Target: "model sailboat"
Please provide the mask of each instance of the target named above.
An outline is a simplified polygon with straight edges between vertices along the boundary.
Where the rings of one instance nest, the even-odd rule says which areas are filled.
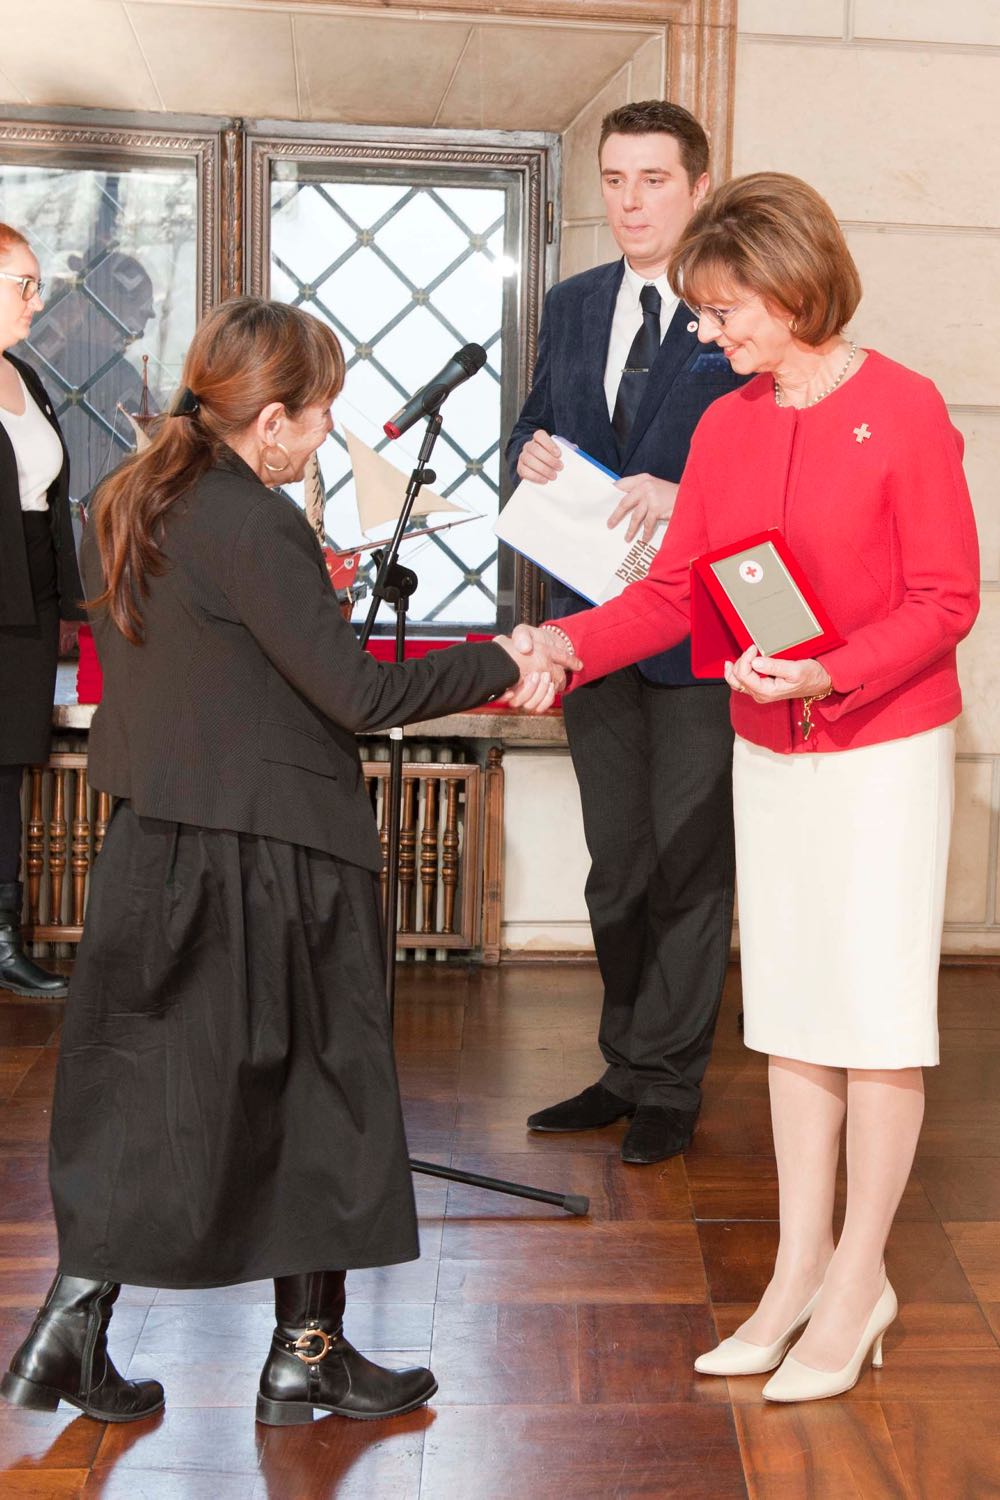
[[[342,426],[355,481],[355,490],[360,532],[365,537],[397,521],[402,509],[408,482],[406,475],[347,428]],[[325,488],[317,455],[313,453],[307,465],[305,477],[305,512],[321,544],[330,578],[348,613],[351,604],[366,591],[357,582],[362,554],[385,545],[385,540],[369,540],[347,549],[334,549],[325,533],[324,514],[326,499]],[[403,538],[440,531],[480,517],[423,486],[413,505],[410,517],[419,519],[442,512],[455,512],[459,518],[434,526],[417,525],[408,528]]]

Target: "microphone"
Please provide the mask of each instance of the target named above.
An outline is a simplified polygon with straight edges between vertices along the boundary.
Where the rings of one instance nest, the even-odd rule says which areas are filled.
[[[478,344],[470,343],[458,351],[432,380],[414,394],[384,425],[384,432],[392,439],[397,439],[422,417],[431,415],[452,391],[474,375],[487,361],[487,351]]]

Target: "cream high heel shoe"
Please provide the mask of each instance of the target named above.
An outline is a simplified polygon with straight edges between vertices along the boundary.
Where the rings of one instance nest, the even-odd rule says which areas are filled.
[[[856,1384],[868,1353],[872,1351],[872,1364],[875,1369],[882,1367],[882,1344],[884,1333],[896,1318],[898,1309],[897,1297],[887,1279],[882,1291],[871,1313],[854,1354],[844,1367],[836,1371],[823,1371],[803,1364],[789,1353],[777,1372],[763,1389],[763,1396],[770,1401],[793,1402],[821,1399],[844,1393]]]
[[[819,1288],[785,1332],[772,1344],[764,1346],[732,1336],[725,1339],[714,1349],[695,1359],[694,1368],[700,1374],[731,1376],[765,1373],[775,1369],[781,1362],[794,1336],[809,1320],[819,1293]]]

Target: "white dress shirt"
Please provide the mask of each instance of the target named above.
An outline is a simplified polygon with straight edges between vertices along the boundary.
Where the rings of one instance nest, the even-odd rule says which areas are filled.
[[[25,404],[23,413],[17,414],[0,405],[0,422],[6,430],[15,455],[21,507],[22,511],[44,512],[48,510],[47,491],[63,465],[63,450],[56,432],[40,409],[18,373],[17,378]]]
[[[631,267],[626,258],[623,278],[616,302],[612,321],[604,383],[609,416],[613,416],[619,385],[632,343],[643,322],[640,294],[644,285],[653,284],[661,296],[660,327],[661,344],[676,311],[679,299],[670,289],[665,273],[650,282]]]

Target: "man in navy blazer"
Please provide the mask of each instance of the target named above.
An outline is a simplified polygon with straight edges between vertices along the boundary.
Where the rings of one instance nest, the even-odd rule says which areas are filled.
[[[529,1116],[528,1127],[540,1131],[593,1130],[630,1116],[621,1157],[632,1164],[657,1161],[685,1150],[694,1131],[728,959],[734,879],[731,779],[732,735],[725,684],[697,682],[691,674],[690,644],[684,644],[584,687],[563,702],[567,736],[580,789],[585,833],[592,862],[585,893],[605,992],[598,1040],[606,1065],[601,1079],[580,1094]],[[681,107],[659,100],[624,106],[605,117],[598,161],[609,224],[623,257],[557,284],[545,300],[533,386],[505,451],[514,476],[546,483],[562,466],[552,434],[568,439],[621,476],[622,498],[607,523],[649,540],[670,516],[694,429],[708,405],[741,384],[721,351],[698,344],[696,319],[669,289],[664,270],[680,235],[708,190],[708,141],[699,122]],[[550,611],[557,616],[587,607],[588,602],[550,579]]]

